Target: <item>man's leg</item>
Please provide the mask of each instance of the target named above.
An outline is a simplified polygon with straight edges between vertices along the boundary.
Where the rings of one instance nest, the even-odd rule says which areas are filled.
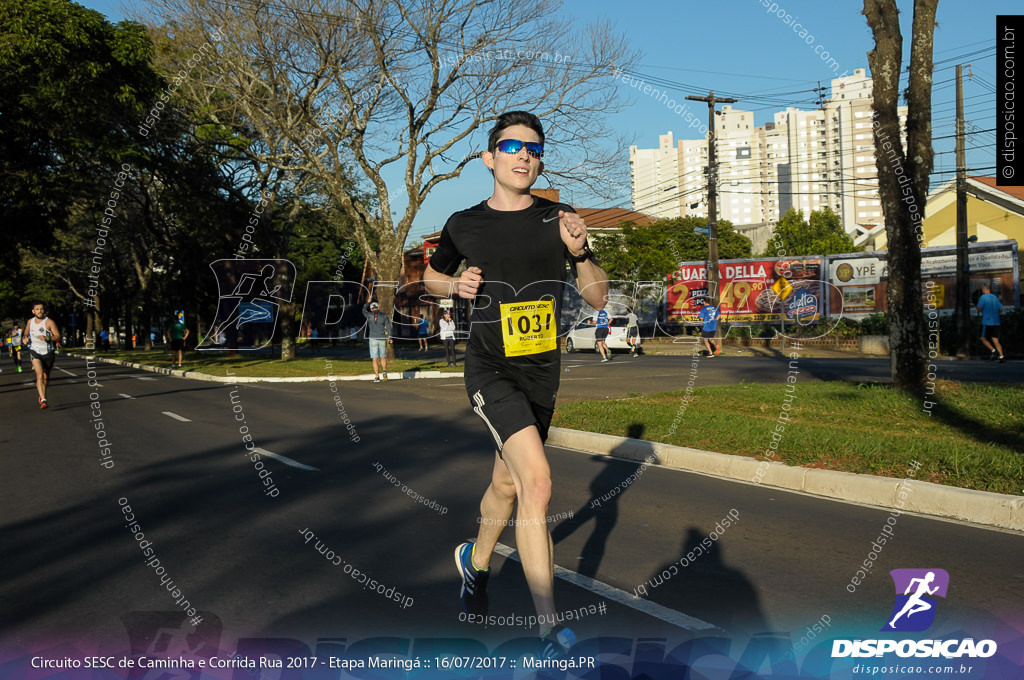
[[[380,369],[379,368],[379,360],[376,356],[372,356],[371,358],[374,372],[375,376],[379,376]]]
[[[40,402],[46,399],[46,375],[42,363],[42,361],[33,357],[31,363],[36,375],[36,385],[38,396]]]
[[[485,491],[480,504],[481,520],[475,545],[473,563],[479,569],[486,569],[489,565],[489,561],[500,535],[511,517],[517,495],[517,489],[508,468],[496,451],[495,460],[490,484]]]
[[[995,349],[998,353],[1001,358],[1004,354],[1004,353],[999,340],[998,337],[995,337],[991,340],[995,347]]]
[[[512,479],[518,500],[516,519],[516,544],[538,616],[542,621],[539,632],[543,633],[553,625],[555,611],[553,593],[553,546],[546,522],[552,487],[550,469],[539,433],[535,426],[529,426],[508,438],[502,449],[502,458]]]

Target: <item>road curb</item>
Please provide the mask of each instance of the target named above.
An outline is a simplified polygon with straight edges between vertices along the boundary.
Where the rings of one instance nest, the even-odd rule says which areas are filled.
[[[195,380],[234,384],[257,383],[261,382],[282,383],[357,381],[373,381],[375,376],[371,374],[352,376],[328,376],[272,377],[215,376],[195,371],[188,371],[166,368],[92,355],[87,355],[67,352],[66,356],[123,366],[160,374]],[[463,378],[465,373],[459,372],[446,373],[439,371],[407,371],[400,373],[389,373],[389,381],[414,379]]]
[[[901,510],[1024,532],[1024,497],[958,488],[912,479],[895,479],[855,473],[794,467],[777,461],[769,462],[751,458],[602,434],[552,427],[546,443],[555,446],[720,477],[789,490],[891,510],[897,509],[897,503],[903,503]]]

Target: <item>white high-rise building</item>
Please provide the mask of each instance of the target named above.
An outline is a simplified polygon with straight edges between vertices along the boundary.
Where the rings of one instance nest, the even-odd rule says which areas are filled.
[[[790,107],[774,114],[773,121],[761,126],[753,126],[753,113],[724,105],[716,116],[718,176],[718,216],[738,226],[776,222],[790,207],[803,211],[806,217],[813,211],[831,208],[841,219],[846,231],[855,237],[864,236],[883,222],[878,192],[871,104],[872,81],[863,69],[856,69],[852,75],[832,80],[831,95],[820,110],[805,111]],[[707,216],[707,140],[681,140],[674,146],[671,132],[659,137],[659,149],[630,149],[633,209],[656,217]],[[907,107],[899,107],[901,121],[905,122]]]
[[[659,218],[680,217],[678,152],[673,142],[672,132],[659,136],[659,147],[655,149],[639,149],[634,145],[630,147],[630,173],[633,207],[635,211]]]

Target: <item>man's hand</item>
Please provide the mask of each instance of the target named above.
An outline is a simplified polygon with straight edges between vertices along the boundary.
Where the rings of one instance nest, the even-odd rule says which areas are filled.
[[[575,213],[559,210],[559,224],[561,237],[571,255],[578,256],[582,254],[587,237],[587,228],[582,217]]]
[[[483,273],[481,269],[472,265],[464,271],[458,280],[458,296],[465,299],[475,299],[478,290],[483,280]]]

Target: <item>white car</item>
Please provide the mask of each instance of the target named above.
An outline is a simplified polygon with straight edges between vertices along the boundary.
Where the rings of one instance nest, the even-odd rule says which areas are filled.
[[[596,350],[595,332],[597,327],[591,316],[576,323],[565,338],[565,349],[567,353],[583,350]],[[609,321],[609,333],[605,344],[612,350],[629,350],[626,332],[628,320],[626,316],[612,316]],[[637,348],[641,348],[641,340],[638,334],[635,343]]]

